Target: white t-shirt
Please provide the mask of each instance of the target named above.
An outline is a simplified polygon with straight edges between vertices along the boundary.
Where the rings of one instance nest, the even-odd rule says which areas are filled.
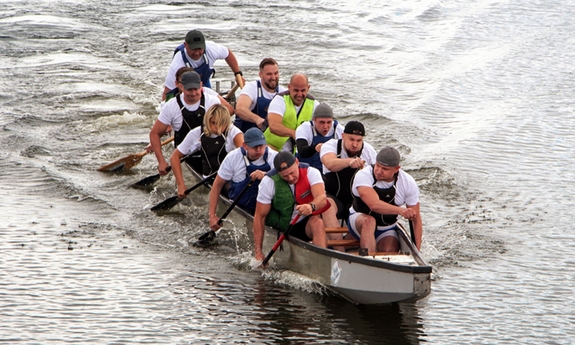
[[[372,165],[376,163],[377,154],[374,148],[367,142],[363,141],[363,148],[362,153],[360,157],[364,160],[366,165]],[[337,147],[338,139],[331,139],[323,144],[320,151],[320,160],[326,153],[335,153],[337,156]],[[340,154],[340,158],[350,158],[347,153],[343,146],[344,145],[342,140],[342,148]],[[326,174],[330,172],[323,164],[323,174]]]
[[[228,48],[222,45],[210,41],[206,41],[206,47],[205,52],[210,68],[213,68],[215,61],[219,59],[226,59],[229,54]],[[185,63],[180,52],[178,52],[173,56],[164,85],[165,87],[172,89],[176,87],[175,79],[176,72],[182,67],[186,67]],[[199,60],[192,60],[184,50],[187,59],[190,63],[192,68],[197,68],[205,63],[203,55]]]
[[[200,149],[201,147],[201,141],[202,129],[200,125],[189,132],[184,139],[176,149],[184,155],[188,155]],[[238,134],[242,133],[239,128],[231,124],[226,137],[225,135],[225,148],[226,152],[230,152],[236,148],[234,143],[234,139]],[[217,135],[210,135],[211,139],[217,137]]]
[[[243,155],[240,148],[238,148],[228,153],[221,165],[218,171],[218,176],[226,181],[240,182],[244,180],[246,176],[246,163]],[[268,148],[267,150],[268,152],[267,162],[273,169],[273,161],[278,152]],[[260,166],[264,164],[264,155],[252,163],[255,165]]]
[[[271,177],[265,176],[259,185],[258,193],[257,202],[264,204],[271,204],[275,193],[275,184]],[[307,175],[310,187],[314,185],[319,183],[323,184],[324,182],[321,173],[317,169],[310,166],[307,170]],[[294,210],[291,217],[290,221],[293,220],[297,213],[297,211],[294,206]],[[295,185],[289,185],[293,195],[294,191]],[[304,217],[300,217],[299,221],[303,220]]]
[[[283,96],[278,95],[272,99],[268,108],[268,114],[272,113],[279,114],[282,118],[286,111],[286,106],[285,101]],[[287,140],[283,146],[281,151],[285,151],[292,152],[293,147],[291,140]],[[314,111],[320,103],[319,101],[315,100],[314,103]],[[301,106],[294,106],[296,114],[300,111]],[[306,103],[302,103],[302,107],[303,105]]]
[[[296,140],[303,139],[307,141],[308,145],[312,145],[313,141],[314,134],[313,125],[311,121],[306,121],[299,126],[296,130]],[[342,139],[342,134],[344,130],[344,126],[342,126],[338,121],[338,125],[335,129],[335,139]],[[333,124],[326,136],[330,137],[334,134],[334,129]]]
[[[394,201],[396,206],[404,206],[402,205],[415,206],[419,201],[419,189],[413,177],[400,169],[398,173],[398,179],[396,185],[396,192]],[[356,173],[352,186],[352,194],[357,197],[360,197],[356,187],[368,186],[369,187],[373,187],[374,181],[372,170],[372,165],[368,165]],[[375,186],[379,188],[388,188],[392,186],[394,182],[377,181]],[[352,206],[350,209],[350,213],[356,212]]]
[[[252,110],[256,107],[258,96],[257,81],[251,81],[246,83],[240,94],[240,95],[246,95],[251,99],[251,103],[249,109]],[[272,100],[277,93],[275,91],[272,93],[268,92],[262,85],[262,96],[267,99]],[[279,92],[282,92],[288,89],[284,88],[286,87],[279,86],[278,87]]]
[[[166,125],[171,125],[174,131],[178,131],[181,129],[183,121],[183,116],[176,98],[171,99],[161,108],[160,113],[158,120],[162,123]],[[207,93],[204,93],[205,101],[205,105],[204,103],[206,113],[210,107],[215,104],[221,104],[220,100],[217,97]],[[184,99],[183,94],[179,95],[181,102],[188,111],[194,111],[198,109],[201,101],[199,101],[194,104],[190,105],[186,103]]]

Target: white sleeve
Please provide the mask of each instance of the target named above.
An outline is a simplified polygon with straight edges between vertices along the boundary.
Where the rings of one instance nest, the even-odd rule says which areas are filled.
[[[209,94],[204,93],[205,99],[205,104],[204,104],[206,113],[210,108],[210,107],[216,104],[221,104],[221,103],[220,99],[216,96]]]
[[[419,201],[419,189],[415,180],[413,177],[402,170],[400,170],[398,179],[396,187],[396,201],[398,205],[407,205],[412,206],[416,205]]]
[[[205,53],[209,61],[209,65],[212,69],[216,61],[221,59],[225,59],[229,56],[229,52],[228,48],[220,44],[210,41],[206,41],[206,46]]]
[[[224,159],[219,169],[217,174],[221,178],[226,181],[232,181],[236,175],[236,170],[238,170],[239,166],[243,166],[245,165],[243,161],[243,156],[237,149],[230,152]],[[233,181],[238,182],[243,180],[243,176],[239,181]],[[245,168],[244,170],[244,176],[245,174]]]
[[[299,139],[305,139],[307,142],[310,146],[313,142],[313,132],[311,124],[309,121],[306,121],[296,128],[296,140]]]
[[[238,134],[242,133],[240,129],[239,128],[232,124],[229,129],[228,134],[226,138],[226,152],[230,152],[236,148],[234,141],[235,138]]]
[[[319,155],[320,157],[320,161],[325,154],[330,153],[335,153],[337,156],[337,146],[338,140],[336,139],[330,139],[322,145]],[[322,169],[323,174],[326,174],[330,172],[322,163]]]
[[[164,84],[164,86],[170,89],[172,89],[176,88],[176,82],[175,84],[176,79],[175,75],[179,69],[179,68],[184,67],[185,67],[185,64],[183,60],[180,52],[178,51],[177,53],[173,55]]]
[[[344,129],[345,129],[343,125],[338,121],[338,126],[336,128],[335,135],[335,139],[341,139]]]
[[[352,189],[352,194],[355,196],[359,196],[359,194],[357,190],[357,187],[362,187],[364,186],[369,187],[373,187],[372,167],[369,165],[362,169],[357,172],[353,180]]]
[[[285,102],[283,98],[283,96],[277,95],[272,99],[268,108],[268,114],[273,113],[278,114],[283,117],[286,109]]]
[[[274,196],[275,194],[275,184],[273,180],[268,176],[265,176],[262,180],[258,187],[258,191],[257,202],[264,204],[271,204]]]
[[[255,108],[257,101],[258,96],[257,95],[257,81],[252,81],[247,83],[246,83],[240,94],[240,98],[243,94],[244,95],[250,98],[251,102],[249,109],[252,110]]]
[[[217,92],[210,88],[206,87],[202,87],[202,92],[205,94],[207,94],[214,97],[218,97],[220,95]]]
[[[377,154],[373,146],[368,143],[364,142],[364,148],[362,152],[362,159],[365,160],[367,165],[372,165],[376,164],[376,160]]]
[[[188,155],[198,150],[201,146],[200,138],[201,134],[201,125],[191,130],[186,136],[182,142],[178,145],[177,150],[184,155]]]
[[[319,183],[324,183],[324,181],[321,174],[319,170],[315,168],[310,166],[307,170],[308,180],[310,184],[310,186],[312,186]]]

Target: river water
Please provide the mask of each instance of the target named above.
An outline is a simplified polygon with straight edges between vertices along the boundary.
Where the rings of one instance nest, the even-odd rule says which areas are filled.
[[[478,1],[397,0],[387,1],[197,1],[193,3],[161,1],[2,1],[0,20],[0,342],[14,344],[197,344],[226,343],[455,344],[572,344],[575,337],[575,235],[572,229],[575,164],[574,114],[575,4],[568,0]],[[354,305],[325,293],[314,283],[289,272],[251,270],[241,223],[226,222],[218,247],[203,250],[189,244],[206,230],[206,194],[200,191],[164,216],[155,216],[148,208],[174,193],[174,178],[165,177],[147,191],[130,188],[131,183],[155,172],[154,158],[148,155],[131,171],[119,174],[99,173],[96,168],[128,154],[140,152],[147,144],[147,134],[157,115],[162,86],[173,49],[193,27],[235,52],[247,80],[255,79],[260,59],[270,56],[278,60],[284,86],[293,72],[307,73],[314,97],[331,105],[342,122],[357,118],[369,126],[367,140],[377,149],[388,144],[399,148],[405,158],[401,165],[420,183],[424,234],[422,252],[434,269],[431,295],[420,301],[373,308]],[[226,88],[233,76],[224,62],[218,62],[216,79]]]

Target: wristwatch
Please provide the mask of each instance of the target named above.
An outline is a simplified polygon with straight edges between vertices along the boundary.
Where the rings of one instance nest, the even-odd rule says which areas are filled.
[[[314,203],[310,203],[311,209],[312,207],[312,212],[315,211],[316,211],[316,205]]]

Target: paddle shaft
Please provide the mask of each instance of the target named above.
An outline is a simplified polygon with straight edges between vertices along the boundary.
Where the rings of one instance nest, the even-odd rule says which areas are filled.
[[[409,221],[409,224],[411,240],[412,240],[413,244],[417,247],[415,235],[414,230],[413,223],[410,219]]]
[[[300,217],[300,216],[299,212],[290,223],[290,224],[286,230],[280,237],[264,260],[261,265],[262,266],[266,265],[269,261],[277,249],[281,244],[297,222]],[[329,201],[326,201],[326,203],[324,207],[313,212],[312,213],[311,215],[315,215],[320,214],[324,212],[328,209],[329,209],[331,205]]]
[[[239,195],[235,198],[228,208],[220,218],[218,222],[218,226],[222,224],[224,219],[227,217],[234,207],[238,204],[240,200],[247,191],[252,185],[254,181],[255,180],[251,180],[241,191]]]
[[[208,176],[193,186],[185,190],[184,194],[187,195],[192,191],[202,185],[218,173],[217,172],[216,170],[215,172],[213,172]]]
[[[181,199],[177,196],[173,196],[154,206],[149,210],[154,211],[160,210],[164,211],[170,209],[179,203],[179,202],[184,199]],[[192,191],[202,185],[214,176],[217,172],[217,171],[211,174],[193,186],[187,189],[183,194],[187,195]]]
[[[237,82],[232,89],[223,97],[224,99],[229,100],[229,99],[236,91],[239,87],[239,85]]]
[[[281,235],[272,248],[268,254],[262,262],[261,266],[265,266],[269,261],[275,252],[276,251],[289,233],[300,217],[300,214],[297,214],[295,218],[291,221],[288,227],[285,232]]]

